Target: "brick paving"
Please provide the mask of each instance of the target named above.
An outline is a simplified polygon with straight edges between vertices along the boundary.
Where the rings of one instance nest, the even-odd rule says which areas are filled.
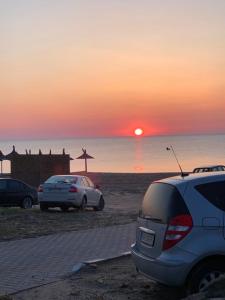
[[[57,234],[33,238],[4,242],[0,242],[0,294],[8,294],[55,281],[70,273],[76,263],[100,259],[105,259],[119,256],[125,252],[130,251],[130,246],[133,242],[135,238],[135,223],[120,225],[108,227]]]

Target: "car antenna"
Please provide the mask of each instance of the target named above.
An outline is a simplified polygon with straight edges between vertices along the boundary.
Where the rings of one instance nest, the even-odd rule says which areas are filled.
[[[170,151],[172,151],[178,165],[181,172],[181,177],[188,176],[186,175],[188,174],[184,173],[178,160],[175,152],[171,144],[170,146],[165,149],[168,151],[172,150]]]

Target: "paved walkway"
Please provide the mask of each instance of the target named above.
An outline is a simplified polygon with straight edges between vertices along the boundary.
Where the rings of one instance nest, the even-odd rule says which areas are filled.
[[[11,293],[36,286],[52,282],[70,273],[76,263],[105,258],[103,259],[119,256],[125,252],[130,251],[130,246],[135,238],[135,223],[130,224],[121,225],[102,228],[57,234],[39,237],[6,242],[0,242],[0,294]]]

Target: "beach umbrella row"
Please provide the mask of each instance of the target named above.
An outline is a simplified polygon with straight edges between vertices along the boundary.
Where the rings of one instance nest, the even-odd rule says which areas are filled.
[[[82,148],[82,152],[83,151],[82,155],[79,156],[75,159],[83,159],[85,162],[85,171],[87,174],[87,160],[90,159],[94,159],[94,157],[93,157],[87,153],[86,149]],[[5,154],[4,156],[1,150],[0,151],[0,156],[1,172],[2,175],[2,161],[5,160],[9,159],[9,155],[5,156]],[[13,147],[13,151],[15,152],[15,147]]]

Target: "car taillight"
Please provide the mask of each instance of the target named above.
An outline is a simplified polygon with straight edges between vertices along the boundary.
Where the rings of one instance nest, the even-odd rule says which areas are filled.
[[[69,190],[70,193],[74,193],[78,192],[78,189],[76,187],[72,186],[71,186]]]
[[[43,188],[41,184],[38,188],[38,192],[43,192]]]
[[[189,215],[179,215],[171,219],[168,225],[165,235],[163,246],[163,250],[165,250],[169,249],[175,245],[183,239],[191,230],[193,226],[193,223],[191,215],[187,214]]]

